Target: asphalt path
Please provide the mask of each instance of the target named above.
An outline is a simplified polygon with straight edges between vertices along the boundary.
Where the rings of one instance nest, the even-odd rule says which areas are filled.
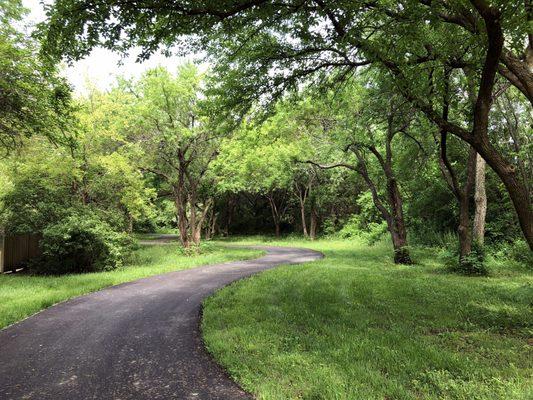
[[[204,348],[200,333],[201,303],[210,294],[234,281],[280,265],[308,262],[323,257],[320,253],[306,249],[260,246],[267,254],[258,259],[205,266],[155,276],[115,286],[57,304],[33,316],[0,331],[0,399],[52,399],[56,400],[109,399],[183,399],[251,399],[249,395],[239,388],[213,360]]]

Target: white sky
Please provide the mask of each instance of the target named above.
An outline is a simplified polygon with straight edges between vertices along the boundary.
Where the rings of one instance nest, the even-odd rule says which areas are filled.
[[[90,82],[97,87],[103,90],[107,89],[114,83],[117,76],[136,77],[140,75],[146,70],[158,66],[163,66],[168,68],[169,70],[174,71],[178,65],[182,63],[185,59],[177,57],[166,57],[160,54],[155,54],[148,60],[142,63],[135,62],[137,52],[134,49],[131,56],[123,59],[121,65],[118,64],[122,57],[106,49],[96,48],[88,57],[73,64],[73,66],[65,67],[64,74],[71,84],[77,94],[85,94],[87,82]],[[23,0],[23,5],[30,10],[27,20],[28,24],[34,24],[42,21],[46,18],[41,0]],[[48,3],[52,0],[44,0]]]

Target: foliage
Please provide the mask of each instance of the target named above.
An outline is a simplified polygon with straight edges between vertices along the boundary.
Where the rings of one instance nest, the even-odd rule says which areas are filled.
[[[489,274],[489,271],[486,264],[486,251],[484,246],[474,241],[472,244],[472,249],[469,254],[461,258],[459,258],[458,248],[446,249],[440,254],[448,270],[452,272],[464,275],[481,276],[485,276]]]
[[[387,232],[387,226],[386,222],[382,221],[378,223],[376,222],[371,222],[364,224],[362,223],[360,215],[353,215],[339,231],[338,236],[345,239],[350,238],[357,239],[361,239],[368,244],[372,245],[378,242]]]
[[[2,199],[2,209],[0,215],[0,223],[9,233],[37,233],[42,231],[48,224],[57,222],[66,216],[66,211],[78,203],[72,193],[72,184],[78,180],[74,159],[65,156],[61,150],[51,147],[49,143],[37,139],[32,145],[19,151],[10,158],[4,160],[4,179],[8,180],[9,185],[3,188]]]
[[[107,271],[117,268],[123,265],[128,253],[131,251],[132,241],[126,234],[116,232],[106,223],[92,215],[73,213],[71,215],[52,225],[46,227],[43,231],[43,236],[40,243],[43,253],[42,257],[29,268],[36,274],[49,274],[56,275],[73,273]]]
[[[35,135],[46,137],[54,142],[61,143],[71,143],[73,124],[72,117],[73,105],[72,107],[70,88],[64,79],[60,76],[57,68],[52,64],[38,57],[39,48],[33,39],[22,33],[16,26],[22,24],[22,19],[26,12],[22,7],[19,0],[3,0],[0,4],[0,76],[0,152],[5,153],[19,147],[25,138]]]
[[[291,0],[279,5],[266,1],[211,2],[206,0],[197,2],[179,1],[169,4],[163,1],[101,4],[96,11],[78,12],[89,9],[86,0],[58,0],[48,9],[49,21],[41,27],[45,53],[57,58],[79,59],[98,45],[123,52],[140,45],[140,58],[147,58],[161,46],[168,50],[174,45],[184,51],[193,49],[206,52],[216,74],[211,92],[220,99],[220,113],[234,117],[235,111],[244,114],[258,105],[273,111],[273,101],[290,92],[308,86],[324,88],[341,82],[347,84],[358,69],[374,75],[379,82],[386,82],[394,98],[400,98],[425,120],[431,129],[419,130],[429,142],[437,129],[444,139],[448,133],[479,152],[496,173],[508,192],[528,245],[533,249],[532,209],[528,196],[531,192],[527,174],[514,175],[517,159],[509,154],[509,144],[521,144],[511,153],[524,154],[528,147],[517,135],[523,136],[523,128],[507,133],[493,128],[505,125],[501,113],[491,113],[492,102],[507,85],[527,108],[533,100],[533,88],[527,54],[528,48],[529,6],[523,2],[511,1],[432,2],[409,0],[398,6],[393,2],[335,1],[303,2]],[[529,113],[521,113],[526,121]]]
[[[494,248],[495,257],[502,260],[508,260],[517,262],[523,265],[525,269],[531,270],[533,267],[533,252],[530,251],[527,244],[524,240],[519,239],[509,242],[502,242]]]

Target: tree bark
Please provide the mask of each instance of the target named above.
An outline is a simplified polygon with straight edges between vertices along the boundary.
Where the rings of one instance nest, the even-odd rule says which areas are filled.
[[[190,220],[191,236],[193,243],[198,246],[200,244],[201,238],[202,227],[209,211],[212,205],[212,199],[208,199],[205,203],[202,211],[198,215],[198,206],[194,203],[190,203],[191,216]],[[193,198],[196,199],[195,195]]]
[[[178,221],[178,226],[180,238],[181,243],[184,248],[188,248],[190,244],[189,242],[188,227],[188,223],[186,213],[186,203],[184,200],[184,194],[180,188],[174,188],[174,201],[176,209],[176,214]]]
[[[408,249],[407,233],[403,211],[403,201],[395,178],[393,177],[388,180],[389,202],[391,206],[392,213],[391,217],[391,233],[394,251],[394,262],[398,264],[412,264]]]
[[[311,205],[310,218],[310,223],[309,236],[311,240],[315,240],[316,238],[317,231],[318,227],[318,214],[316,208],[316,206],[313,201]]]
[[[473,238],[477,243],[482,244],[484,243],[485,229],[485,223],[487,208],[487,198],[485,185],[486,165],[485,160],[478,154],[476,154],[475,193],[474,197],[475,203],[475,212],[473,230]]]
[[[447,136],[445,131],[441,131],[440,153],[439,164],[441,171],[450,189],[458,201],[459,209],[459,221],[457,230],[459,242],[459,262],[470,254],[472,246],[472,239],[470,227],[469,201],[471,194],[475,178],[476,170],[475,162],[477,155],[474,149],[470,146],[467,164],[467,174],[466,181],[463,188],[461,188],[454,170],[447,157]]]
[[[301,216],[302,230],[303,236],[307,238],[309,236],[307,228],[306,218],[305,211],[305,203],[301,202],[300,203],[300,212]]]
[[[299,204],[300,208],[300,215],[301,219],[302,229],[303,236],[307,238],[309,236],[307,226],[305,207],[307,199],[310,193],[311,184],[310,182],[304,187],[297,182],[293,184],[294,190],[293,191],[298,199]]]
[[[269,202],[273,219],[273,220],[275,227],[275,233],[276,237],[280,237],[281,233],[281,229],[280,225],[281,219],[281,213],[277,204],[276,203],[273,192],[266,195],[268,196],[266,196]]]
[[[378,161],[384,173],[387,183],[387,197],[386,201],[389,205],[390,209],[387,208],[381,199],[376,186],[368,172],[363,154],[354,147],[353,150],[359,162],[357,170],[367,184],[371,192],[374,204],[381,214],[387,225],[392,241],[394,253],[394,262],[397,264],[406,264],[408,265],[413,263],[409,253],[406,227],[403,212],[403,203],[401,195],[392,167],[392,155],[391,142],[394,135],[391,130],[391,126],[389,123],[389,132],[386,142],[386,154],[384,159],[374,146],[368,147]]]

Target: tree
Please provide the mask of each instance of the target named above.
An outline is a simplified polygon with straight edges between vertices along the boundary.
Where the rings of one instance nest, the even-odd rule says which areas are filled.
[[[294,0],[275,4],[267,0],[172,2],[139,0],[120,3],[103,3],[95,11],[88,0],[58,0],[49,11],[50,20],[44,32],[46,39],[45,51],[53,56],[66,55],[72,58],[83,57],[95,44],[122,50],[137,45],[142,46],[141,57],[147,57],[161,46],[169,47],[178,43],[184,49],[207,49],[216,65],[215,70],[222,76],[220,88],[228,97],[229,103],[244,108],[266,95],[274,97],[310,78],[319,79],[329,74],[337,81],[344,81],[356,68],[367,65],[385,70],[395,78],[396,89],[438,127],[468,143],[482,156],[501,179],[512,200],[525,238],[533,250],[533,217],[525,182],[516,173],[515,165],[501,153],[488,134],[491,111],[497,76],[501,76],[531,102],[533,98],[533,73],[531,67],[533,48],[533,36],[527,31],[533,17],[527,2],[500,0],[489,4],[486,0],[454,1],[408,0],[400,4],[362,1],[304,1]],[[445,68],[460,69],[471,68],[476,94],[471,130],[464,128],[462,121],[444,120],[435,107],[434,101],[445,78]],[[468,87],[462,86],[459,91],[466,93]]]
[[[146,173],[155,174],[163,181],[174,201],[182,245],[186,248],[193,244],[200,244],[202,227],[214,200],[208,195],[208,168],[218,154],[216,143],[222,133],[209,123],[209,118],[205,116],[201,98],[201,90],[202,76],[194,65],[186,64],[179,67],[176,76],[161,67],[149,71],[138,81],[124,83],[125,89],[132,94],[132,107],[134,125],[130,130],[131,140],[137,143],[141,150],[139,164],[141,169]]]
[[[332,145],[337,147],[337,157],[346,159],[348,154],[352,154],[355,158],[354,162],[344,161],[334,161],[328,165],[310,160],[309,162],[323,169],[343,167],[355,171],[361,176],[372,196],[373,203],[386,223],[391,236],[394,252],[395,263],[412,264],[408,249],[407,230],[403,207],[403,198],[394,164],[393,143],[396,136],[401,134],[417,142],[408,132],[415,114],[406,100],[389,92],[385,86],[379,87],[371,80],[355,80],[341,92],[335,92],[337,110],[332,114],[337,128],[329,135],[333,140]],[[363,90],[365,86],[375,86],[370,90]],[[370,162],[369,157],[374,158],[374,163]]]
[[[70,96],[70,88],[59,75],[56,68],[38,57],[38,47],[35,41],[14,27],[22,23],[22,19],[26,12],[18,0],[9,0],[0,2],[0,150],[8,152],[20,146],[25,138],[35,135],[43,136],[55,142],[70,143],[73,127],[71,123],[72,107]]]
[[[81,202],[85,205],[97,205],[99,210],[107,210],[110,214],[122,216],[124,225],[128,232],[132,233],[135,223],[152,218],[155,190],[147,185],[137,164],[141,151],[130,139],[135,120],[132,113],[131,96],[119,88],[115,88],[104,94],[93,87],[86,98],[80,98],[77,115],[80,126],[76,148],[73,152],[79,173],[79,177],[76,186]]]
[[[223,142],[215,167],[218,178],[218,186],[221,191],[234,193],[245,192],[260,194],[268,201],[276,236],[281,236],[281,226],[289,206],[289,193],[292,181],[292,170],[291,165],[295,146],[285,141],[285,137],[277,130],[282,119],[278,118],[269,120],[258,126],[252,123],[244,123],[235,135]]]

